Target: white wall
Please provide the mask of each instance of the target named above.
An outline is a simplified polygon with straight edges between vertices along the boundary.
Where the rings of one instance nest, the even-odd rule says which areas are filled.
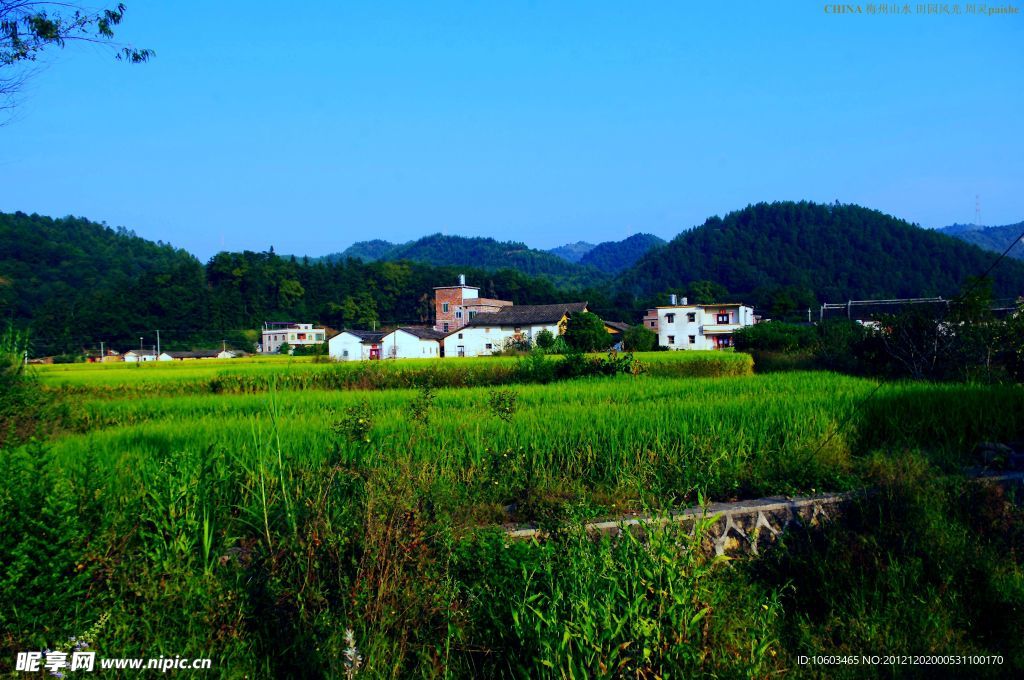
[[[456,332],[451,334],[444,339],[445,358],[455,358],[459,356],[458,347],[462,345],[465,349],[465,357],[489,356],[495,352],[504,349],[506,343],[516,336],[515,328],[510,326],[494,327],[472,326],[463,328]],[[535,344],[537,334],[542,330],[547,330],[557,337],[559,334],[558,323],[551,324],[539,324],[520,327],[520,336]]]
[[[709,305],[704,306],[689,305],[658,308],[658,344],[673,350],[684,350],[689,349],[706,350],[715,349],[713,336],[704,334],[704,326],[730,326],[735,329],[753,324],[753,309],[747,306]],[[730,324],[719,324],[717,320],[718,309],[727,309],[730,315]],[[694,321],[688,321],[688,314],[694,314]],[[692,335],[694,342],[689,342]]]
[[[127,362],[138,362],[155,361],[158,357],[154,355],[145,355],[139,356],[126,353],[123,357],[123,360]]]
[[[457,358],[459,354],[459,346],[465,347],[465,357],[488,356],[503,348],[505,340],[513,336],[513,329],[505,329],[498,327],[464,327],[444,338],[445,358]]]
[[[361,338],[348,332],[343,332],[331,338],[328,342],[328,350],[329,356],[333,359],[341,361],[348,361],[369,360],[369,355],[370,345],[362,343]]]
[[[440,345],[438,341],[420,338],[412,334],[399,329],[383,337],[381,341],[382,353],[382,358],[394,359],[413,358],[437,358],[440,354]]]

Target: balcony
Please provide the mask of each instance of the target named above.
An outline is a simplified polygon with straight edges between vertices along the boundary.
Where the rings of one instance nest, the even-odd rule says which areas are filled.
[[[731,323],[729,324],[706,324],[702,326],[702,335],[730,334],[741,328],[741,325],[737,323]]]

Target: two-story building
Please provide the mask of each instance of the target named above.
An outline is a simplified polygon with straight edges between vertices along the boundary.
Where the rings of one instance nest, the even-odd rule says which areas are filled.
[[[514,304],[510,301],[479,297],[479,288],[465,285],[465,276],[460,274],[458,286],[434,287],[435,311],[435,322],[434,329],[442,333],[447,334],[465,326],[478,314],[498,312],[503,308]]]
[[[677,304],[673,294],[670,305],[657,307],[657,329],[660,345],[672,350],[696,349],[701,350],[721,349],[733,346],[733,333],[740,328],[755,323],[753,308],[741,303],[687,304],[683,297],[683,304]]]
[[[261,344],[259,348],[262,353],[276,353],[284,343],[292,347],[303,345],[312,345],[321,344],[326,341],[326,330],[322,328],[315,328],[313,324],[289,322],[265,322],[262,332]]]

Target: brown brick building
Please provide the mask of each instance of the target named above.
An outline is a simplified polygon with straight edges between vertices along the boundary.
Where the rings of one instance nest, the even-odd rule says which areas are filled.
[[[483,298],[479,297],[479,288],[465,285],[465,275],[459,275],[459,285],[451,286],[435,287],[435,330],[445,333],[452,332],[463,327],[478,314],[496,312],[502,308],[513,305],[511,301]]]

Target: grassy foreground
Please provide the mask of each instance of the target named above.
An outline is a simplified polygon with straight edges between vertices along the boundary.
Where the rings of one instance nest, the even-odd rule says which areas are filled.
[[[108,617],[94,642],[107,656],[212,656],[215,677],[345,677],[344,630],[351,627],[364,662],[358,677],[675,677],[864,676],[870,669],[800,667],[797,658],[807,654],[1001,653],[1003,666],[971,669],[969,675],[994,677],[1024,670],[1018,626],[1024,611],[1021,512],[1007,499],[949,476],[972,462],[969,452],[978,441],[1011,440],[1024,435],[1024,388],[923,384],[888,385],[859,410],[875,382],[820,372],[710,378],[640,375],[509,386],[363,391],[277,388],[255,394],[121,389],[113,374],[140,375],[148,368],[106,371],[84,391],[64,393],[67,429],[53,440],[1,452],[0,551],[7,564],[0,576],[0,659],[21,650],[50,647]],[[670,527],[636,538],[593,541],[572,528],[576,520],[633,509],[667,509],[697,501],[849,488],[876,483],[883,490],[825,533],[794,534],[764,560],[715,561],[687,547],[697,539]],[[561,528],[545,543],[509,543],[493,525],[510,519],[539,521]],[[183,383],[197,385],[211,377],[190,375]],[[321,364],[299,365],[315,376]]]

